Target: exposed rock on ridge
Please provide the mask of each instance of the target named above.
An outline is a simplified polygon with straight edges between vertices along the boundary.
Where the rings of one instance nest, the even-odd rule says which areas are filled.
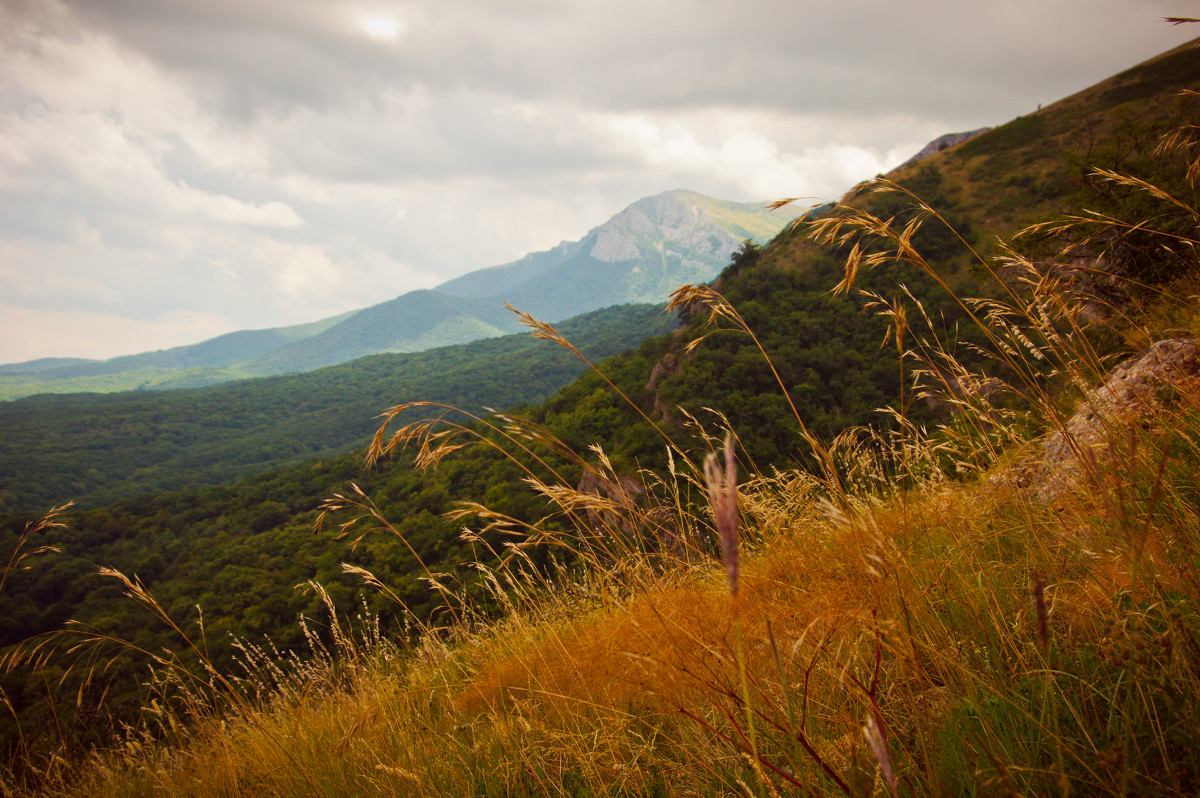
[[[904,168],[939,152],[962,143],[990,130],[990,126],[971,131],[946,134],[935,139],[928,144],[915,155],[899,167]]]
[[[675,354],[667,352],[653,368],[645,388],[653,397],[651,412],[652,417],[660,420],[669,422],[671,418],[669,410],[662,402],[657,391],[659,382],[664,378],[678,372],[680,367],[679,361]]]
[[[663,251],[664,246],[677,250],[680,255],[689,251],[711,257],[725,257],[730,248],[736,248],[740,242],[735,236],[720,229],[697,205],[685,202],[673,193],[668,192],[640,200],[625,209],[599,230],[589,255],[596,260],[609,263],[638,259],[645,256],[644,248],[649,245]],[[685,258],[686,261],[700,263],[693,258]]]

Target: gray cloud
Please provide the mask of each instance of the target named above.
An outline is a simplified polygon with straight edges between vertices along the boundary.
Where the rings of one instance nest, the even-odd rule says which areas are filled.
[[[0,361],[50,355],[107,355],[186,342],[233,329],[299,322],[361,306],[575,237],[640,196],[681,186],[740,201],[790,195],[835,196],[856,180],[893,165],[942,132],[1000,122],[1071,92],[1185,39],[1192,31],[1166,27],[1157,16],[1179,12],[1166,3],[1113,0],[1018,0],[981,4],[950,0],[714,3],[703,0],[488,0],[339,3],[310,0],[0,0]]]
[[[225,93],[259,100],[265,110],[291,101],[322,107],[383,86],[423,86],[438,92],[469,86],[484,92],[585,102],[616,110],[706,107],[716,102],[807,111],[842,110],[868,103],[887,111],[910,107],[912,97],[945,97],[956,106],[994,107],[994,91],[1024,92],[1042,86],[1072,88],[1082,79],[1103,77],[1124,56],[1133,58],[1169,39],[1155,13],[1169,11],[1167,3],[1130,4],[1121,0],[1075,0],[1050,4],[1029,0],[976,4],[921,0],[901,4],[862,0],[828,3],[765,0],[723,5],[704,0],[505,2],[478,0],[445,4],[392,2],[372,5],[375,15],[393,14],[403,32],[396,42],[370,42],[357,25],[366,14],[346,4],[297,0],[262,0],[253,4],[194,0],[150,4],[117,0],[71,0],[77,17],[163,66],[214,81]]]

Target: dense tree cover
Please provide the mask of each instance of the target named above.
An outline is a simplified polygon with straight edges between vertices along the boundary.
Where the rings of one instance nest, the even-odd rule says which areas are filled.
[[[447,606],[425,583],[408,546],[433,570],[448,573],[447,583],[470,585],[479,575],[465,563],[490,559],[487,549],[458,541],[458,528],[441,517],[457,499],[483,496],[500,512],[531,520],[543,514],[544,502],[512,487],[524,472],[492,450],[477,447],[457,454],[433,473],[412,472],[405,457],[364,470],[361,452],[313,461],[247,479],[235,486],[148,494],[103,507],[69,512],[67,526],[34,543],[56,546],[61,552],[41,558],[33,569],[13,574],[0,595],[0,648],[61,627],[69,619],[150,652],[182,648],[175,634],[124,594],[118,582],[96,575],[99,567],[110,567],[139,578],[167,612],[191,633],[199,635],[197,606],[203,609],[205,647],[220,668],[235,669],[235,635],[260,642],[266,634],[281,651],[303,651],[306,643],[297,619],[303,614],[320,630],[324,613],[316,596],[296,588],[314,580],[324,585],[339,608],[354,611],[360,579],[342,573],[343,559],[372,571],[400,597],[413,617],[435,623]],[[138,684],[147,674],[147,658],[131,654],[114,670],[115,684],[100,678],[84,691],[81,705],[50,707],[40,677],[5,675],[0,682],[22,719],[22,727],[50,734],[59,727],[81,745],[112,729],[109,712],[124,722],[139,705]],[[474,377],[477,400],[464,406],[478,413],[484,397],[512,395],[516,382],[526,389],[562,381],[561,372],[584,367],[557,344],[523,337],[508,347],[492,341],[453,349],[475,351],[472,371],[452,371],[454,360],[423,353],[405,360],[431,363],[430,384],[440,378],[453,387]],[[350,494],[352,482],[363,487],[406,540],[375,534],[352,552],[332,534],[312,531],[320,503],[337,492]],[[586,323],[560,325],[587,355],[623,348],[649,330],[675,327],[676,321],[655,307],[601,313]],[[364,398],[360,436],[376,429],[375,416],[393,402],[421,395],[383,395],[397,380],[385,377],[395,358],[371,358],[385,374]],[[11,552],[30,513],[9,514],[0,528],[0,551]],[[388,623],[405,614],[397,605],[369,591],[371,610]],[[68,674],[56,694],[74,694],[86,681],[84,669]],[[616,357],[632,374],[652,365],[652,355]],[[350,388],[371,383],[372,373],[346,366],[331,370],[355,379]],[[5,746],[15,745],[15,728],[0,721]],[[193,398],[192,412],[206,412],[203,403]],[[602,425],[594,427],[599,439],[612,432]],[[503,540],[494,535],[488,542],[498,548]],[[195,668],[194,658],[183,652],[183,660]],[[105,712],[96,709],[103,695]]]
[[[337,492],[350,494],[352,483],[362,486],[431,569],[446,573],[445,582],[470,584],[478,575],[464,564],[489,559],[487,550],[460,542],[457,527],[440,517],[457,497],[487,495],[498,511],[533,519],[542,511],[541,503],[521,491],[493,490],[519,482],[523,472],[488,449],[463,451],[432,474],[412,472],[405,460],[365,471],[359,453],[306,464],[255,477],[236,486],[163,493],[126,500],[108,507],[69,513],[68,526],[34,542],[61,550],[38,559],[32,568],[12,574],[0,598],[0,647],[61,627],[70,618],[84,628],[127,641],[146,651],[183,650],[182,641],[143,607],[126,596],[117,581],[97,575],[98,566],[114,568],[141,581],[161,605],[189,633],[200,639],[198,607],[203,609],[203,639],[212,661],[227,672],[236,671],[234,635],[262,644],[267,635],[280,651],[307,651],[298,619],[304,614],[320,634],[326,617],[318,598],[302,589],[311,579],[323,585],[339,608],[352,615],[358,605],[359,579],[342,573],[342,560],[374,571],[422,621],[437,623],[446,611],[445,603],[420,580],[423,574],[405,543],[388,534],[374,534],[353,552],[330,531],[318,535],[312,528],[322,501]],[[139,707],[138,683],[148,675],[148,658],[128,652],[114,671],[96,680],[78,708],[68,702],[51,710],[40,675],[10,674],[0,678],[27,732],[53,734],[52,711],[82,744],[106,730],[107,713]],[[370,606],[390,629],[401,629],[402,608],[368,590]],[[10,515],[0,532],[0,550],[11,551],[26,517]],[[56,692],[73,695],[86,679],[79,669]],[[12,726],[0,723],[6,746],[15,745]],[[105,714],[91,714],[102,693],[105,697]],[[195,658],[184,651],[181,659],[195,669]]]
[[[502,407],[539,401],[580,373],[585,366],[562,347],[522,334],[411,354],[380,355],[302,375],[257,379],[192,390],[95,395],[39,396],[0,405],[0,512],[37,509],[68,501],[91,507],[136,494],[232,482],[276,467],[339,454],[365,444],[375,427],[374,417],[390,404],[418,399],[445,402],[477,411],[484,406]],[[624,350],[646,337],[668,330],[675,322],[654,305],[611,307],[559,325],[591,358]]]

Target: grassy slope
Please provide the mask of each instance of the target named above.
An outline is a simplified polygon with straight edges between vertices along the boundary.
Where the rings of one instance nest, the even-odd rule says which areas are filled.
[[[785,210],[763,213],[760,206],[750,203],[735,203],[714,199],[689,191],[679,190],[673,193],[691,203],[702,206],[717,222],[719,226],[729,230],[736,236],[764,242],[774,237],[778,232],[782,224],[789,222],[795,215]]]
[[[927,467],[938,455],[914,440],[898,460],[852,452],[844,461],[847,490],[796,471],[741,481],[742,551],[737,598],[706,554],[713,532],[706,514],[686,500],[671,508],[677,536],[702,548],[661,549],[659,512],[606,515],[608,506],[582,495],[571,498],[592,509],[593,549],[582,555],[588,570],[553,572],[550,584],[518,567],[499,571],[506,611],[498,622],[451,597],[446,602],[463,620],[408,651],[343,618],[343,642],[315,651],[309,666],[279,681],[272,652],[255,653],[251,681],[271,686],[272,700],[228,713],[223,724],[192,703],[199,727],[169,747],[134,745],[64,777],[64,794],[256,794],[701,795],[774,790],[859,795],[877,794],[891,771],[902,795],[1024,794],[1191,795],[1200,783],[1200,757],[1194,749],[1200,682],[1195,546],[1200,543],[1200,508],[1194,474],[1200,455],[1200,406],[1191,393],[1166,406],[1150,424],[1109,419],[1108,439],[1119,455],[1099,461],[1098,484],[1040,506],[1002,469],[977,482],[952,480]],[[696,471],[679,463],[683,491],[703,492]],[[1077,360],[1088,354],[1084,346],[1054,353]]]
[[[524,584],[504,620],[456,632],[450,645],[429,639],[413,657],[384,643],[350,644],[282,689],[279,699],[224,727],[203,719],[197,732],[168,749],[145,748],[105,758],[65,794],[224,794],[252,789],[258,794],[631,795],[720,795],[771,782],[785,794],[799,782],[822,794],[878,795],[882,771],[861,730],[871,716],[887,736],[888,761],[904,795],[1056,794],[1065,782],[1078,795],[1189,795],[1197,783],[1195,704],[1199,690],[1191,564],[1160,549],[1152,561],[1139,564],[1127,533],[1094,496],[1077,497],[1052,510],[1033,508],[1004,487],[930,485],[889,501],[854,496],[853,511],[831,518],[814,510],[812,483],[789,477],[743,490],[748,539],[737,603],[711,567],[637,559],[618,570],[593,572],[585,587],[568,578],[549,592]],[[1122,506],[1156,548],[1168,537],[1196,542],[1197,519],[1186,477],[1167,486],[1173,509],[1150,524],[1144,503]],[[1042,637],[1029,574],[1044,577],[1052,624]],[[755,713],[753,739],[739,699],[748,694]],[[1184,471],[1197,455],[1189,449],[1171,461]],[[751,741],[766,765],[748,766]],[[803,729],[802,742],[788,742],[787,728]],[[1196,431],[1195,407],[1189,407],[1188,430]],[[1057,533],[1064,525],[1078,533],[1069,540]]]
[[[963,486],[931,480],[914,492],[894,494],[862,458],[865,490],[840,493],[842,508],[819,511],[813,496],[839,492],[798,473],[784,473],[743,491],[745,534],[754,553],[743,566],[743,595],[735,608],[705,562],[689,556],[665,569],[659,556],[600,559],[586,581],[570,573],[547,595],[514,575],[517,606],[500,623],[461,629],[450,647],[430,639],[414,661],[379,643],[369,652],[346,645],[339,665],[319,665],[284,690],[279,703],[222,728],[204,723],[193,741],[170,753],[133,749],[88,772],[85,792],[252,790],[263,793],[416,792],[454,794],[697,794],[784,780],[771,766],[821,791],[867,793],[879,784],[885,758],[866,747],[861,729],[868,716],[887,735],[887,758],[906,794],[1055,790],[1067,781],[1077,792],[1117,794],[1131,783],[1140,792],[1174,794],[1194,789],[1197,675],[1194,563],[1189,558],[1198,528],[1194,487],[1196,408],[1182,401],[1172,420],[1178,437],[1171,447],[1149,435],[1140,456],[1130,454],[1100,476],[1110,490],[1085,492],[1050,508],[1036,508],[1002,480]],[[805,244],[781,242],[756,269],[813,273],[801,259]],[[1019,206],[1005,217],[1004,196],[981,192],[970,201],[1008,225],[1023,213]],[[938,155],[942,174],[997,153],[984,148]],[[686,501],[678,508],[677,527],[711,535],[702,513]],[[750,768],[744,755],[753,745],[771,764]],[[804,728],[801,741],[790,743],[774,724]],[[1046,138],[1019,135],[1022,146],[1053,148]],[[738,703],[746,696],[758,714],[750,721]],[[1038,607],[1050,601],[1052,625]],[[1016,162],[1035,172],[1039,161]]]

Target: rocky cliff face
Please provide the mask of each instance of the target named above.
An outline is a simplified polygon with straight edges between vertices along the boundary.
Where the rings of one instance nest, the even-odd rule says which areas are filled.
[[[674,353],[667,352],[653,368],[648,381],[644,388],[653,398],[651,410],[651,417],[668,422],[672,420],[670,410],[661,400],[658,393],[658,386],[662,379],[679,371],[681,363]]]

